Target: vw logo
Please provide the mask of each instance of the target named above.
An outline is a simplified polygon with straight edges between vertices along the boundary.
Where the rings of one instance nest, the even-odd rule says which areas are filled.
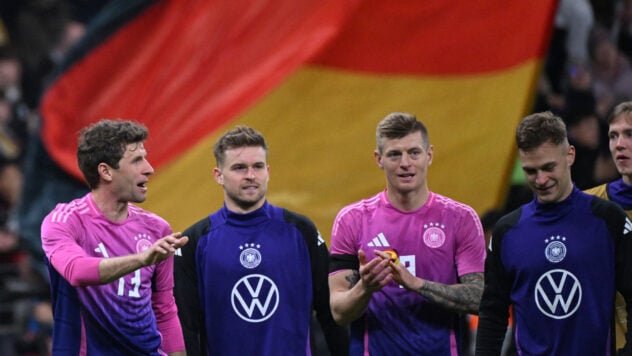
[[[242,277],[234,286],[231,293],[231,302],[233,309],[240,318],[248,322],[256,323],[265,321],[271,317],[275,312],[279,304],[279,291],[275,283],[269,277],[259,274],[253,274]]]
[[[547,272],[540,277],[536,284],[534,295],[537,306],[542,313],[554,319],[563,319],[567,318],[576,312],[581,303],[582,297],[582,290],[578,279],[571,272],[560,269],[555,269]]]

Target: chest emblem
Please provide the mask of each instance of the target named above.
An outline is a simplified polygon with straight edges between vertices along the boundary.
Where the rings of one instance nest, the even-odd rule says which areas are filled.
[[[427,223],[429,224],[424,224],[423,241],[425,245],[431,248],[437,248],[442,246],[446,240],[446,236],[444,231],[445,225],[438,223]]]
[[[139,253],[144,251],[151,247],[152,244],[150,236],[144,233],[142,233],[135,236],[134,235],[134,239],[136,242],[136,252]]]
[[[565,246],[564,242],[567,238],[557,235],[559,236],[552,236],[544,241],[546,243],[545,252],[545,256],[547,260],[553,263],[557,263],[561,261],[565,258],[567,251],[566,244]]]
[[[261,263],[262,257],[261,253],[260,253],[259,249],[262,245],[252,243],[250,244],[247,243],[238,247],[242,250],[239,257],[241,265],[248,269],[253,269],[257,267]]]

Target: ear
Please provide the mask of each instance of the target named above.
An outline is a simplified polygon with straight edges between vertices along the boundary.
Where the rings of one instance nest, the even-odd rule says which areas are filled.
[[[221,170],[217,167],[216,166],[213,170],[213,176],[215,180],[218,184],[223,185],[224,183],[223,176]]]
[[[382,157],[378,151],[376,149],[374,152],[374,157],[379,168],[382,169],[384,168],[382,162]]]
[[[433,145],[430,145],[427,152],[428,156],[428,165],[431,165],[432,163],[434,151],[434,149]]]
[[[100,178],[106,182],[111,182],[113,178],[112,177],[112,167],[105,163],[101,163],[97,166],[97,170],[99,174]]]
[[[569,145],[569,147],[567,155],[567,160],[568,166],[572,166],[572,165],[574,162],[576,155],[576,151],[574,146],[573,145]]]

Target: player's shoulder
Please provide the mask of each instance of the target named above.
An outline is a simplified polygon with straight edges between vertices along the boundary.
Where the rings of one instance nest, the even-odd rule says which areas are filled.
[[[152,223],[163,225],[169,225],[167,221],[162,217],[157,214],[130,203],[128,206],[128,211],[130,216],[137,216],[142,219],[146,220]]]
[[[141,208],[132,204],[128,204],[128,213],[130,217],[129,223],[136,224],[142,226],[150,231],[155,231],[156,234],[161,236],[161,237],[172,232],[171,227],[167,220],[157,214]]]
[[[601,217],[605,218],[613,215],[617,215],[627,216],[624,210],[618,204],[606,199],[596,195],[592,196],[591,194],[590,199],[590,203],[592,214]]]
[[[91,210],[89,203],[85,197],[75,199],[69,202],[57,203],[53,209],[49,213],[44,220],[53,223],[66,223],[82,215],[90,214]]]
[[[211,220],[208,215],[188,227],[183,231],[183,235],[191,238],[198,237],[208,234],[210,230],[211,224]]]
[[[592,195],[606,199],[607,199],[607,189],[608,185],[609,184],[605,183],[585,190],[583,191],[587,194]]]
[[[338,211],[336,219],[338,220],[344,217],[355,219],[359,216],[365,215],[375,211],[381,207],[384,206],[383,201],[382,193],[378,193],[370,197],[355,201],[351,203],[346,205]]]
[[[283,217],[284,222],[294,225],[298,227],[312,229],[316,229],[315,225],[311,219],[305,215],[288,209],[286,208],[274,207],[275,209],[279,209]]]
[[[308,246],[319,247],[325,244],[324,240],[313,221],[305,215],[284,208],[280,208],[282,209],[284,219],[286,223],[295,227],[300,233],[306,241]]]
[[[438,193],[431,192],[429,198],[434,206],[438,206],[442,210],[450,211],[452,213],[469,215],[476,214],[475,210],[471,206],[467,204],[446,196]]]
[[[522,219],[524,209],[527,204],[523,204],[525,205],[520,206],[513,210],[508,212],[499,218],[497,222],[494,227],[493,236],[503,236],[506,232],[519,225],[522,220],[523,222],[523,226],[531,224],[527,221]]]

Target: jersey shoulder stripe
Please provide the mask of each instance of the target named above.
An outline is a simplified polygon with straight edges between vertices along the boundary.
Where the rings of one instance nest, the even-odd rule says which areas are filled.
[[[379,206],[381,199],[381,193],[368,198],[350,204],[342,208],[339,212],[337,218],[341,218],[348,214],[349,212],[358,210],[363,211],[372,210]]]
[[[59,204],[55,207],[51,213],[51,222],[56,223],[66,223],[69,217],[75,214],[80,215],[88,214],[90,212],[90,208],[86,201],[82,199],[76,200],[69,203]]]

